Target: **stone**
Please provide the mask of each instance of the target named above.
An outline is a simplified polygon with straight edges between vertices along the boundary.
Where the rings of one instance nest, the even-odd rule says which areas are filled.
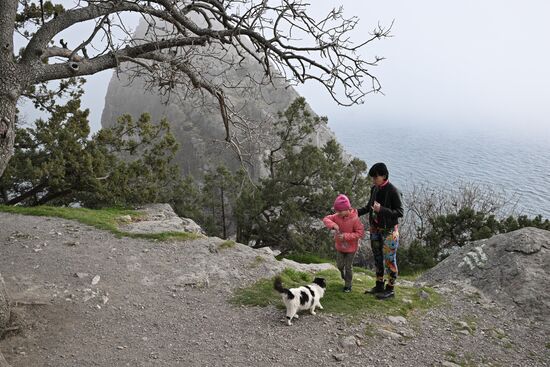
[[[352,351],[357,348],[357,342],[354,336],[348,336],[344,337],[339,340],[339,344],[344,350],[348,351]]]
[[[335,353],[337,354],[333,354],[333,358],[337,361],[342,362],[340,361],[344,361],[347,356],[347,354],[345,353]]]
[[[388,316],[388,319],[391,323],[400,325],[404,325],[408,323],[408,321],[402,316]]]
[[[100,276],[98,275],[94,276],[94,277],[91,282],[92,285],[96,285],[98,284],[100,280]]]
[[[383,336],[390,339],[395,340],[400,340],[404,337],[401,335],[385,329],[379,329],[379,333]]]
[[[129,223],[124,223],[118,226],[121,231],[136,234],[147,234],[169,232],[182,232],[204,234],[204,232],[200,226],[191,219],[186,218],[182,218],[177,215],[169,204],[148,204],[136,209],[141,215],[140,220]]]
[[[431,269],[420,276],[419,281],[423,281],[433,284],[453,284],[465,288],[475,288],[483,303],[488,304],[484,297],[510,308],[521,314],[543,320],[550,320],[550,231],[531,227],[527,227],[511,232],[497,235],[485,240],[475,241],[466,245]]]

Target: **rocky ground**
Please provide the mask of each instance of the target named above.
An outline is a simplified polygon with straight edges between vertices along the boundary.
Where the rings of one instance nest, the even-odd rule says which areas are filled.
[[[275,307],[238,307],[227,302],[234,288],[274,274],[289,264],[278,263],[268,251],[253,251],[241,245],[226,246],[221,239],[207,238],[184,242],[159,242],[116,237],[110,233],[67,220],[0,213],[0,268],[13,304],[12,318],[9,330],[0,342],[0,351],[12,366],[264,366],[482,366],[550,366],[550,332],[545,320],[532,319],[500,303],[495,303],[461,282],[445,282],[436,288],[445,300],[442,306],[426,311],[392,317],[367,315],[360,320],[351,321],[321,309],[315,317],[305,314],[290,327],[283,322],[283,310]]]

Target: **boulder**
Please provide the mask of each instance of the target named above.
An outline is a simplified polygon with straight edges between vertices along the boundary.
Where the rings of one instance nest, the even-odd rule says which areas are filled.
[[[169,204],[148,204],[136,209],[143,214],[139,220],[123,221],[124,224],[120,225],[119,229],[124,232],[139,234],[171,232],[187,232],[200,234],[204,234],[204,232],[200,226],[190,218],[182,218],[177,215]]]
[[[486,296],[502,304],[513,307],[518,311],[547,321],[550,314],[550,231],[528,227],[511,232],[494,236],[488,239],[473,242],[465,246],[422,275],[418,280],[433,283],[465,282],[477,288]]]

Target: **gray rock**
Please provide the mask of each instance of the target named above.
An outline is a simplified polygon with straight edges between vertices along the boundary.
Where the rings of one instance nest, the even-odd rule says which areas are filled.
[[[142,214],[141,220],[123,224],[119,226],[119,229],[124,232],[139,234],[170,232],[186,232],[191,233],[204,234],[202,228],[191,219],[187,218],[182,218],[177,215],[169,204],[148,204],[136,209]]]
[[[509,233],[497,235],[489,239],[472,242],[440,263],[435,267],[422,275],[419,280],[433,283],[445,283],[462,282],[465,287],[472,286],[479,290],[481,299],[486,296],[504,305],[513,307],[516,311],[545,320],[549,320],[550,312],[550,231],[534,228],[524,228]]]
[[[333,354],[333,358],[337,361],[342,362],[340,361],[344,361],[347,356],[347,354],[345,353],[335,353],[337,354]]]
[[[388,316],[388,319],[391,323],[400,325],[404,325],[408,323],[406,319],[402,316]]]
[[[354,350],[358,347],[356,338],[353,336],[348,336],[344,337],[339,340],[339,344],[345,351],[350,352]]]
[[[378,330],[381,335],[387,338],[394,340],[400,340],[404,337],[403,336],[397,333],[384,329],[380,329]]]

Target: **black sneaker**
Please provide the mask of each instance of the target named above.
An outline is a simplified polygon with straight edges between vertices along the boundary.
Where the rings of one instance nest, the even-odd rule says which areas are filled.
[[[385,292],[384,291],[384,281],[376,281],[376,285],[370,289],[367,290],[363,293],[368,294],[374,294],[374,295]]]
[[[343,290],[344,293],[350,293],[352,290],[352,288],[350,287],[344,287]]]
[[[393,286],[386,286],[386,289],[381,293],[376,294],[376,298],[379,299],[383,300],[395,297],[395,294]]]

